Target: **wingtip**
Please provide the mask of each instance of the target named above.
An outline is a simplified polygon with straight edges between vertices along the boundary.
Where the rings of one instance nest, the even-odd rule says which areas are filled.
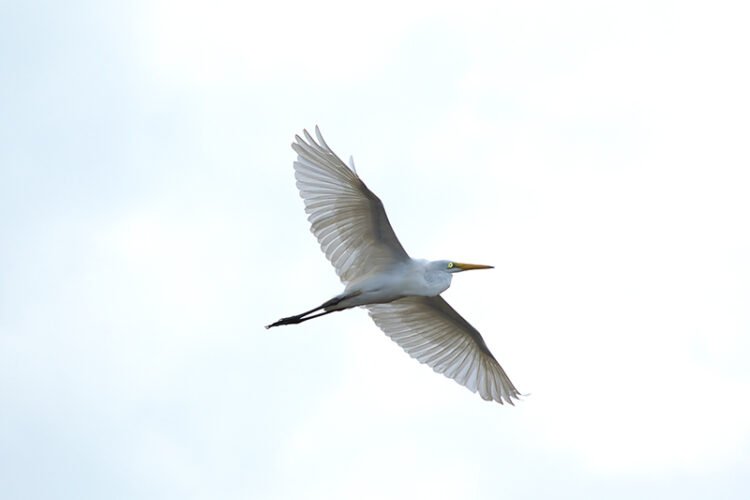
[[[321,132],[317,124],[315,126],[315,130],[316,136],[320,145],[324,148],[330,151],[331,151],[331,149],[328,145],[323,137]]]
[[[315,142],[311,135],[308,131],[307,129],[303,129],[303,133],[305,137],[305,138],[309,143],[313,143]]]
[[[529,396],[529,394],[523,394],[516,391],[512,393],[504,400],[512,406],[516,406],[516,402],[523,402],[525,397]]]

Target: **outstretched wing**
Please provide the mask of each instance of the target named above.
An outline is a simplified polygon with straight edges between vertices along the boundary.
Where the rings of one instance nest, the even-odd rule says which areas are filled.
[[[296,183],[304,202],[313,233],[319,242],[322,250],[333,265],[342,282],[347,283],[365,274],[389,267],[394,263],[407,260],[408,256],[393,231],[381,201],[362,181],[328,146],[316,126],[317,143],[305,129],[304,139],[296,135],[292,148],[299,154],[294,164]]]
[[[440,296],[432,297],[408,297],[385,304],[366,305],[372,319],[388,336],[402,347],[410,356],[463,385],[474,392],[478,392],[483,399],[513,404],[513,399],[519,399],[520,394],[486,345],[479,332],[462,317]]]

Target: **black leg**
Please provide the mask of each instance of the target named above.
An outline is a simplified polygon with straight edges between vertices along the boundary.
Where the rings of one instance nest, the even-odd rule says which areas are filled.
[[[307,316],[304,314],[283,318],[272,324],[266,326],[265,328],[267,329],[278,326],[293,324],[298,324],[308,320],[316,318],[325,315],[329,314],[337,311],[324,311],[319,313]],[[312,310],[314,311],[318,309]]]
[[[311,314],[322,309],[334,306],[345,299],[359,295],[359,292],[356,293],[342,297],[335,297],[308,311],[286,318],[282,318],[275,323],[271,323],[270,325],[266,325],[266,329],[273,328],[274,326],[291,325],[296,325],[297,323],[301,323],[310,319],[317,318],[335,311],[326,311],[316,314]],[[337,312],[340,309],[336,309]]]

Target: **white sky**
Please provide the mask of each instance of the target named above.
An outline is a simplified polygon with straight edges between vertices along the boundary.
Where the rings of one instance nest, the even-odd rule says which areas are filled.
[[[270,2],[155,0],[140,2],[4,2],[0,8],[0,386],[0,488],[3,498],[275,499],[280,498],[748,498],[750,461],[750,195],[749,8],[742,2],[382,2],[365,6],[346,1]],[[292,176],[292,135],[317,124],[342,158],[354,154],[360,175],[381,198],[405,247],[413,256],[495,264],[495,271],[457,276],[445,297],[479,329],[519,389],[531,395],[514,408],[491,404],[409,358],[357,309],[293,327],[265,331],[262,325],[321,303],[341,287],[309,231]]]

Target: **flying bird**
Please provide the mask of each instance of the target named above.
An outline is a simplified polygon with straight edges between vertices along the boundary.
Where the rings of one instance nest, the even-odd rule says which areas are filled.
[[[364,306],[378,327],[411,356],[480,395],[483,399],[513,404],[520,394],[488,348],[480,333],[439,295],[450,287],[453,274],[467,270],[490,269],[488,265],[469,264],[447,260],[430,261],[410,258],[395,235],[381,201],[358,176],[351,156],[348,166],[328,147],[317,126],[315,130],[317,141],[304,129],[304,138],[297,135],[292,147],[298,156],[294,164],[296,183],[304,203],[312,231],[345,287],[344,291],[319,306],[299,314],[280,319],[265,328],[296,324],[337,311]]]

